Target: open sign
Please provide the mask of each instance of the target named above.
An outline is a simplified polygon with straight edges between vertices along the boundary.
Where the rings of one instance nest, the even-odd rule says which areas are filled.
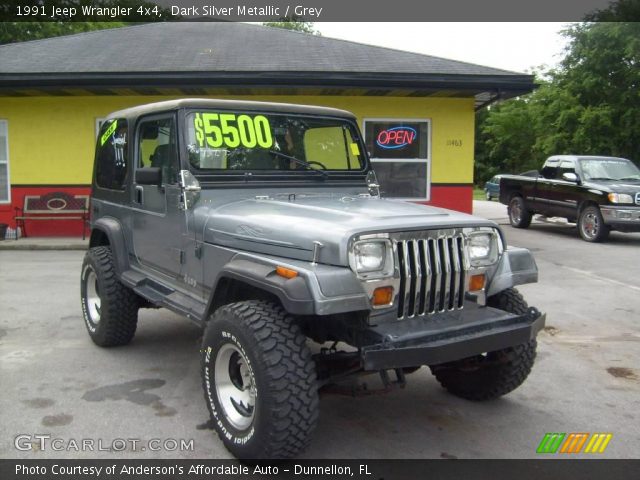
[[[376,140],[377,145],[384,149],[396,149],[404,147],[413,143],[417,136],[417,131],[413,128],[405,126],[397,126],[399,127],[394,127],[380,131]]]

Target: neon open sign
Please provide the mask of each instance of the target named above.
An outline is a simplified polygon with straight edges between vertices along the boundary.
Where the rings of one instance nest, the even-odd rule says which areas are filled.
[[[404,147],[413,143],[417,136],[417,131],[413,128],[405,126],[400,126],[382,130],[378,135],[376,141],[377,145],[384,149],[396,149]]]

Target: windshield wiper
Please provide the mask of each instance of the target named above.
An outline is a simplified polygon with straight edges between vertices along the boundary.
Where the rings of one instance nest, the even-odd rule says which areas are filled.
[[[276,150],[269,150],[269,152],[276,155],[295,162],[300,165],[304,166],[308,170],[321,174],[324,178],[328,178],[328,174],[326,171],[313,168],[312,164],[304,160],[283,153]]]
[[[608,177],[591,177],[587,180],[593,181],[594,180],[615,180],[615,179]]]
[[[640,180],[640,175],[636,174],[636,175],[625,177],[620,178],[619,181],[634,180]]]

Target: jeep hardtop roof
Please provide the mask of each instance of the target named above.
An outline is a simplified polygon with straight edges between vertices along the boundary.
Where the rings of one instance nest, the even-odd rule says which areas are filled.
[[[181,109],[193,109],[198,108],[249,111],[304,114],[321,116],[340,117],[352,120],[357,118],[350,112],[333,108],[304,105],[269,102],[230,100],[220,100],[192,98],[151,103],[121,110],[110,114],[106,119],[117,118],[136,118],[144,115]]]

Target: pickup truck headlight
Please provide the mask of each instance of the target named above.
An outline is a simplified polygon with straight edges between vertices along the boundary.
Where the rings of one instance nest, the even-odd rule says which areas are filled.
[[[389,240],[383,239],[375,240],[361,240],[354,243],[349,258],[351,268],[360,278],[374,278],[385,277],[393,275],[394,267],[392,246]]]
[[[632,195],[628,194],[613,193],[609,193],[608,198],[611,203],[620,204],[633,204],[634,202]]]
[[[498,260],[498,240],[495,233],[483,231],[469,233],[467,245],[471,266],[475,267],[492,265]]]

